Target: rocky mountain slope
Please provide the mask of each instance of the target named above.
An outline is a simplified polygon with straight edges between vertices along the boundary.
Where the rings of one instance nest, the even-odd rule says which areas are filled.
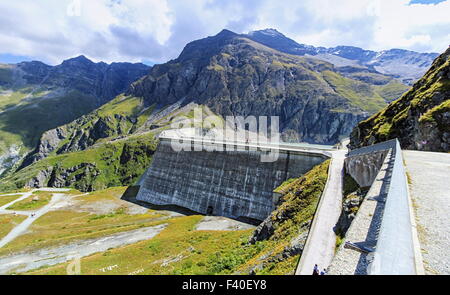
[[[35,146],[45,131],[67,123],[95,109],[125,90],[131,83],[147,73],[148,67],[142,64],[118,63],[107,64],[103,63],[95,63],[82,56],[64,61],[61,65],[52,66],[36,61],[16,64],[0,65],[0,174],[18,162],[22,156]]]
[[[337,67],[331,63],[310,57],[288,54],[254,41],[244,36],[225,30],[214,36],[188,43],[178,58],[161,65],[156,65],[144,76],[127,88],[123,79],[124,93],[105,103],[111,93],[116,93],[120,88],[113,88],[106,78],[101,84],[92,65],[105,67],[105,63],[94,64],[82,57],[62,63],[65,67],[89,69],[87,73],[80,73],[68,81],[64,72],[48,75],[49,67],[37,62],[33,77],[40,73],[36,81],[42,81],[46,77],[56,84],[55,88],[73,87],[81,93],[88,92],[87,98],[103,105],[75,115],[73,121],[42,130],[40,138],[15,172],[4,175],[1,188],[10,189],[24,186],[69,186],[84,190],[93,190],[113,185],[125,185],[134,182],[151,160],[155,143],[154,136],[169,127],[170,123],[180,115],[192,117],[192,107],[202,106],[205,115],[216,114],[223,116],[232,115],[279,116],[284,140],[320,143],[335,143],[341,138],[348,135],[357,122],[378,111],[408,88],[390,76],[362,67]],[[128,158],[147,164],[139,168],[121,161]],[[85,85],[83,76],[91,82]],[[123,150],[128,152],[122,156]]]
[[[439,55],[436,53],[420,53],[412,51],[400,49],[391,49],[378,52],[370,50],[365,50],[361,48],[352,46],[339,46],[330,48],[320,47],[315,47],[310,45],[300,44],[282,34],[274,29],[267,29],[250,32],[246,37],[265,45],[286,53],[304,56],[307,55],[315,57],[322,60],[326,60],[338,67],[344,67],[361,68],[369,72],[385,74],[397,78],[402,82],[410,85],[422,76],[428,69],[433,61]]]
[[[392,85],[401,85],[390,77],[380,74],[387,82],[381,85],[344,76],[330,63],[313,58],[303,57],[284,53],[251,40],[247,37],[224,30],[215,36],[191,42],[184,49],[178,58],[162,65],[155,65],[147,76],[132,84],[128,94],[138,97],[143,97],[146,105],[166,106],[183,99],[185,103],[193,102],[208,106],[214,113],[224,116],[232,115],[279,116],[284,139],[288,140],[330,144],[349,134],[351,129],[357,122],[380,109],[389,101],[404,91],[406,86],[401,86],[399,91],[393,91]]]
[[[358,124],[352,132],[350,146],[353,148],[372,144],[394,138],[398,138],[401,144],[402,148],[430,151],[439,151],[446,152],[450,151],[450,47],[434,61],[430,69],[419,81],[415,83],[412,89],[407,92],[399,99],[391,103],[383,110],[366,120]]]
[[[135,183],[149,165],[156,147],[157,142],[156,135],[170,127],[171,123],[181,117],[192,117],[192,108],[199,106],[193,103],[183,106],[176,104],[168,108],[157,110],[153,106],[145,107],[142,98],[127,96],[122,94],[95,110],[69,123],[45,132],[35,150],[30,153],[14,173],[10,173],[2,178],[0,184],[0,191],[12,190],[26,186],[33,187],[51,186],[56,187],[73,187],[83,191],[97,190],[112,186],[129,185]],[[210,111],[204,107],[204,116],[211,115]]]

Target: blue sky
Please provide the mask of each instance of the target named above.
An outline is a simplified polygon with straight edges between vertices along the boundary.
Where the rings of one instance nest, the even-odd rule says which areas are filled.
[[[411,0],[409,4],[437,4],[441,2],[443,2],[446,0]]]
[[[24,61],[29,61],[33,60],[33,58],[29,56],[14,55],[9,53],[2,53],[4,54],[0,54],[0,62],[5,63],[16,63]]]
[[[0,62],[13,62],[32,59],[41,60],[49,64],[59,64],[62,60],[82,54],[96,61],[128,61],[132,62],[161,63],[177,57],[187,42],[216,34],[224,28],[240,33],[267,28],[274,28],[300,43],[330,47],[340,45],[351,45],[374,50],[401,48],[424,52],[443,52],[450,43],[450,0],[443,1],[435,0],[269,0],[98,0],[26,0],[14,1],[0,0]]]

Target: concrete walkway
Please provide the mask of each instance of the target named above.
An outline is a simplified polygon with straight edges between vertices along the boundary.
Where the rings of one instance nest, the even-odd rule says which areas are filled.
[[[417,223],[419,240],[426,274],[450,274],[450,180],[450,154],[442,153],[411,151],[403,151],[403,155],[406,165],[406,169],[409,176],[409,186]]]
[[[332,261],[335,251],[336,237],[333,228],[337,222],[342,210],[342,206],[344,162],[346,151],[335,151],[333,155],[329,169],[328,180],[317,209],[299,264],[296,271],[296,275],[311,275],[315,264],[317,264],[320,271],[328,267]]]

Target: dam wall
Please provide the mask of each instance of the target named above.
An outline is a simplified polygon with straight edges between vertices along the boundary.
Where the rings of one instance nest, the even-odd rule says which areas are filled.
[[[274,209],[274,204],[277,200],[273,190],[285,180],[302,175],[328,157],[319,153],[286,150],[278,149],[278,159],[270,163],[261,161],[261,156],[266,152],[258,148],[252,148],[248,146],[241,150],[209,151],[176,151],[172,148],[170,139],[160,137],[160,142],[154,155],[151,165],[143,176],[140,182],[140,188],[137,196],[138,200],[158,205],[177,205],[204,214],[224,216],[234,218],[249,218],[263,221]],[[228,149],[231,143],[227,143]]]

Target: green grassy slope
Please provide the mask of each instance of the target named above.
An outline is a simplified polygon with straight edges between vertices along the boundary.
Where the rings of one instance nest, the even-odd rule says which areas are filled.
[[[84,191],[88,191],[102,189],[112,186],[128,185],[136,181],[150,164],[151,158],[157,144],[152,133],[132,137],[127,140],[120,140],[109,143],[104,143],[92,148],[80,151],[51,156],[22,169],[15,173],[2,179],[0,186],[0,191],[12,190],[23,187],[28,182],[37,176],[41,171],[52,171],[45,178],[43,185],[53,186],[72,187]]]
[[[67,123],[88,112],[95,108],[95,98],[91,96],[83,94],[77,91],[69,91],[71,92],[55,97],[42,99],[36,98],[27,103],[19,105],[0,113],[0,142],[3,143],[0,149],[4,149],[12,144],[23,145],[26,150],[33,148],[37,143],[41,135],[45,131]]]
[[[301,254],[313,218],[319,201],[327,180],[328,172],[329,160],[318,165],[301,177],[287,181],[275,190],[275,192],[282,194],[279,205],[253,235],[251,241],[260,241],[255,244],[262,242],[264,246],[258,255],[238,268],[245,273],[252,269],[254,273],[261,274],[293,274]]]
[[[450,126],[449,113],[450,87],[450,48],[436,59],[427,73],[419,80],[414,85],[414,86],[399,99],[391,103],[381,111],[368,119],[360,123],[353,131],[351,137],[351,147],[358,147],[384,141],[389,139],[398,138],[403,148],[438,151],[446,151],[450,150],[450,145],[447,134],[449,131],[448,126]]]

